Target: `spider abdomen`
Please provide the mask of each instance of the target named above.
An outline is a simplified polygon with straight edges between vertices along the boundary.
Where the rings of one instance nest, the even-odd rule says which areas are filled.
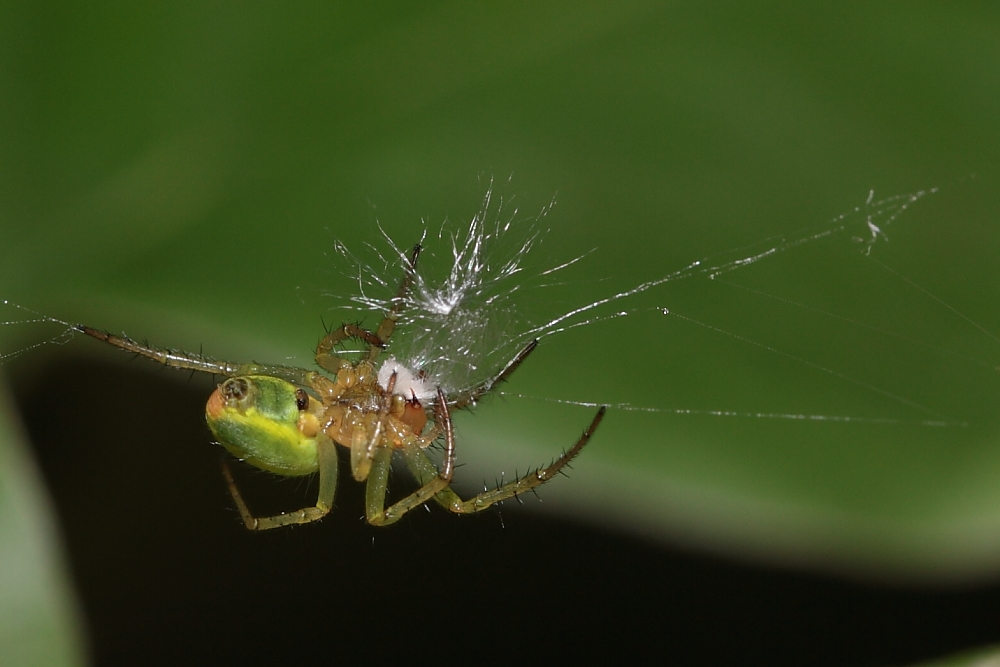
[[[247,376],[228,379],[213,392],[206,405],[206,418],[209,428],[222,446],[235,456],[261,469],[285,476],[299,476],[314,473],[318,468],[315,420],[303,419],[303,411],[298,408],[298,387],[284,380],[269,376]]]

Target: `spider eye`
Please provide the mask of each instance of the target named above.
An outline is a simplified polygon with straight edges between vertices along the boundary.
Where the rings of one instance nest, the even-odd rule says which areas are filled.
[[[296,404],[299,411],[304,411],[308,408],[309,404],[309,396],[305,391],[301,389],[297,389],[295,394],[296,398]]]
[[[249,384],[247,380],[243,378],[231,378],[222,385],[222,392],[224,397],[229,400],[239,400],[245,398],[249,391]]]

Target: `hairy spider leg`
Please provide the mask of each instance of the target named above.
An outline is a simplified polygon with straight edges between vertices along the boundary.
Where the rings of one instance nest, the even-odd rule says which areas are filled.
[[[499,384],[506,381],[513,373],[538,346],[538,339],[534,339],[522,348],[504,367],[498,374],[480,384],[452,402],[452,405],[456,410],[475,405],[480,398]]]
[[[243,499],[233,477],[227,460],[223,458],[222,467],[223,473],[227,486],[245,525],[250,530],[259,531],[291,525],[309,523],[323,518],[331,511],[336,493],[338,478],[338,461],[335,442],[321,432],[317,437],[319,488],[315,506],[303,508],[297,511],[266,517],[254,517]]]
[[[391,309],[385,314],[375,333],[363,328],[358,324],[345,324],[339,328],[328,332],[316,347],[315,360],[319,367],[336,374],[341,368],[353,366],[352,362],[333,352],[336,345],[347,339],[360,340],[369,346],[367,361],[374,363],[388,343],[395,328],[398,319],[405,307],[414,280],[417,263],[422,247],[418,243],[413,247],[404,267],[404,276],[393,300]]]
[[[374,333],[356,324],[350,323],[342,326],[327,333],[321,340],[316,349],[315,356],[315,363],[325,370],[335,374],[342,369],[352,367],[356,365],[333,351],[335,346],[346,340],[352,339],[361,341],[369,345],[369,358],[373,357],[371,350],[381,351],[385,346],[385,342]]]
[[[298,385],[311,387],[315,384],[323,384],[318,378],[329,381],[317,372],[289,366],[252,363],[238,364],[226,361],[218,361],[198,354],[168,349],[160,349],[148,344],[140,343],[126,336],[121,336],[79,324],[74,326],[74,330],[124,350],[150,359],[168,367],[203,372],[230,377],[257,375],[268,375],[282,379]]]
[[[422,486],[386,509],[385,505],[387,483],[393,451],[392,447],[383,447],[376,450],[366,488],[366,519],[370,524],[380,526],[394,523],[409,511],[424,504],[447,489],[453,477],[455,456],[454,431],[447,399],[443,391],[439,388],[435,411],[435,427],[445,434],[444,457],[440,470],[424,455],[418,439],[406,444],[403,449],[404,455],[408,461],[411,456],[423,455],[429,467],[427,474],[416,478]]]
[[[410,290],[415,279],[417,263],[422,247],[419,243],[412,248],[409,260],[404,267],[404,275],[396,295],[393,300],[391,309],[386,314],[379,326],[376,335],[383,345],[387,344],[394,330],[399,317],[407,305]],[[371,347],[369,355],[369,361],[373,361],[377,358],[381,348]]]
[[[480,511],[504,500],[517,496],[550,480],[577,456],[588,442],[605,415],[607,406],[601,406],[590,424],[576,443],[548,466],[529,473],[523,477],[489,491],[485,491],[468,500],[463,500],[450,487],[443,490],[435,496],[435,501],[450,511],[457,513],[472,513]],[[513,373],[538,346],[538,339],[534,339],[526,345],[493,377],[470,391],[452,403],[452,407],[459,409],[473,405],[483,396],[499,384],[508,380]],[[411,473],[423,484],[438,472],[436,466],[422,449],[407,449],[403,453]]]
[[[495,504],[520,495],[549,481],[574,459],[580,453],[600,424],[608,406],[601,406],[590,424],[573,446],[545,468],[539,468],[514,481],[483,492],[465,501],[448,487],[435,496],[436,501],[451,512],[462,514],[479,512]],[[403,451],[406,462],[412,474],[423,484],[438,474],[437,468],[423,450],[407,448]]]

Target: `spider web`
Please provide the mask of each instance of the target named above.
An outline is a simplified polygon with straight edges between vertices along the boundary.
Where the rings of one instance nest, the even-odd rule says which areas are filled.
[[[937,188],[878,199],[871,190],[864,202],[825,222],[767,238],[753,244],[706,256],[628,289],[608,294],[537,321],[524,316],[523,301],[545,301],[544,290],[558,283],[562,271],[587,260],[587,253],[546,268],[532,267],[532,252],[549,234],[542,223],[554,204],[550,203],[534,216],[521,218],[511,201],[495,195],[492,182],[476,215],[466,224],[443,223],[434,235],[424,232],[420,242],[425,248],[389,350],[398,363],[420,373],[451,396],[460,396],[476,386],[491,386],[501,368],[528,343],[607,320],[625,318],[652,309],[634,304],[636,297],[668,283],[701,278],[741,288],[729,280],[732,274],[802,247],[839,238],[854,245],[859,253],[870,257],[877,246],[887,241],[891,227],[908,208]],[[960,424],[915,401],[845,373],[662,307],[654,309],[785,357],[924,413],[926,418],[908,420],[837,415],[674,408],[611,403],[618,410],[799,420],[892,423],[911,421],[933,427]],[[336,248],[350,270],[355,292],[340,297],[355,312],[378,317],[392,307],[399,279],[408,263],[409,250],[382,232],[382,245],[368,244],[362,257],[338,242]],[[536,400],[592,407],[598,402],[529,397]],[[448,262],[434,254],[445,247]]]
[[[655,311],[678,318],[783,357],[925,413],[926,417],[914,420],[846,415],[650,406],[611,402],[611,407],[624,411],[796,420],[885,423],[909,422],[930,426],[964,425],[910,399],[832,368],[662,306],[654,308],[635,304],[637,297],[668,283],[704,279],[786,303],[804,311],[812,310],[921,345],[935,347],[898,332],[890,331],[732,282],[731,277],[739,271],[811,244],[840,239],[855,246],[858,252],[877,262],[872,251],[886,242],[893,225],[905,211],[937,188],[877,199],[872,190],[864,202],[827,221],[701,258],[622,291],[615,291],[544,318],[530,318],[523,307],[526,301],[546,303],[549,289],[559,284],[567,268],[583,264],[594,250],[549,266],[538,266],[534,251],[546,238],[545,218],[555,203],[551,201],[532,216],[521,215],[511,199],[497,195],[491,181],[478,211],[468,223],[444,222],[431,234],[426,225],[420,241],[424,248],[389,351],[395,361],[454,398],[495,381],[497,371],[528,343],[601,322]],[[408,265],[410,250],[381,230],[381,240],[353,251],[338,241],[333,248],[343,258],[353,290],[337,297],[358,316],[379,318],[393,307],[400,278]],[[57,335],[0,356],[0,364],[45,345],[63,345],[77,335],[72,324],[3,300],[3,304],[20,315],[0,325],[57,324],[66,327]],[[598,402],[507,394],[539,401],[594,407]],[[938,346],[938,350],[962,359],[964,355]],[[965,359],[987,367],[991,364],[965,355]]]

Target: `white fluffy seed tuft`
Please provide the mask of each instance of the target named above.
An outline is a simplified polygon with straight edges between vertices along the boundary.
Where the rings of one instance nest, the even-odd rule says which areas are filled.
[[[437,392],[435,387],[418,373],[404,365],[392,356],[387,356],[378,373],[378,383],[384,391],[388,388],[389,382],[394,373],[396,377],[393,394],[402,396],[408,400],[415,399],[419,401],[429,402],[436,397]]]

